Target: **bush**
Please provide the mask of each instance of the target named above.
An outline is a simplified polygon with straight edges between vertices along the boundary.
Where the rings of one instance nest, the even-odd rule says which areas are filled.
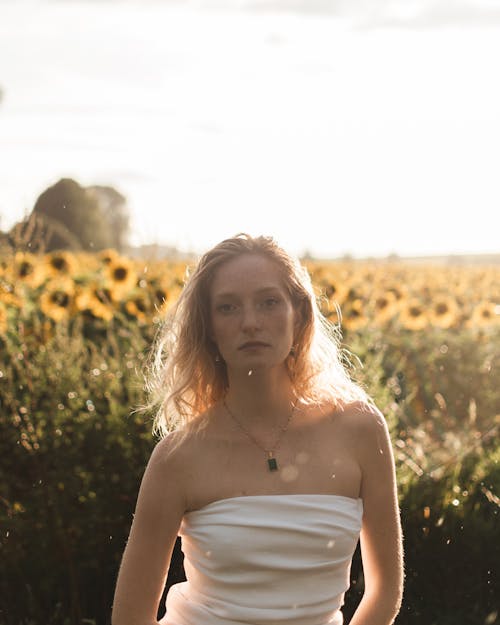
[[[18,293],[11,282],[0,280],[9,309],[0,320],[0,621],[4,625],[99,625],[108,623],[118,567],[128,534],[141,476],[155,442],[151,436],[151,421],[132,411],[144,400],[139,368],[153,337],[158,319],[145,316],[144,310],[157,311],[155,300],[145,297],[155,287],[158,301],[172,301],[179,288],[179,274],[171,273],[164,291],[158,277],[122,264],[132,293],[140,292],[148,306],[132,306],[129,294],[123,302],[117,296],[81,305],[76,313],[58,310],[55,319],[48,316],[56,302],[62,310],[67,300],[59,296],[44,313],[34,297]],[[496,377],[500,331],[497,324],[468,327],[465,323],[448,329],[433,326],[417,331],[402,326],[395,318],[360,326],[355,306],[345,330],[345,345],[365,364],[355,371],[389,421],[396,459],[405,545],[407,580],[403,608],[397,622],[401,625],[493,625],[498,618],[496,566],[500,558],[498,516],[500,479],[498,439],[500,392]],[[346,594],[346,623],[354,610],[364,587],[358,549],[352,566],[352,589]],[[23,264],[18,275],[29,275],[38,298],[46,287],[36,273],[37,264],[30,258],[30,272]],[[180,555],[177,550],[168,584],[181,580],[183,574]],[[81,275],[82,287],[92,278]]]
[[[55,325],[50,339],[42,343],[37,327],[28,330],[20,323],[18,334],[7,335],[2,351],[8,355],[1,377],[2,410],[0,444],[0,514],[1,530],[0,557],[4,574],[0,575],[0,621],[6,625],[26,623],[83,623],[85,618],[104,623],[109,615],[117,569],[129,529],[136,496],[145,462],[153,446],[149,425],[142,417],[130,415],[141,399],[135,366],[143,354],[144,338],[132,328],[107,328],[98,344],[85,339],[81,327],[62,324]]]
[[[498,563],[500,559],[499,525],[500,449],[498,443],[500,392],[494,373],[498,367],[499,329],[448,331],[432,327],[422,335],[389,328],[345,335],[349,346],[366,364],[360,375],[389,421],[396,461],[405,551],[406,581],[403,605],[397,624],[459,625],[492,624],[498,617]],[[351,616],[363,591],[359,550],[353,563],[352,578],[354,583],[346,598],[345,616]]]

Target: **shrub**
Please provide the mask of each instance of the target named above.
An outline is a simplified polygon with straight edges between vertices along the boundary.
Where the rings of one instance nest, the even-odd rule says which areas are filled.
[[[181,286],[179,265],[147,270],[109,253],[89,273],[87,261],[52,254],[46,269],[31,256],[16,257],[15,272],[7,261],[0,265],[0,617],[1,625],[99,625],[108,623],[119,564],[129,530],[141,476],[155,442],[151,436],[151,421],[133,411],[143,400],[142,382],[138,370],[153,337],[161,311],[172,303]],[[334,317],[333,293],[343,298],[342,307],[346,312],[344,345],[364,362],[355,371],[388,420],[395,451],[405,545],[407,578],[403,608],[397,622],[401,625],[492,625],[496,620],[497,563],[500,559],[498,522],[500,477],[498,440],[500,391],[497,381],[500,330],[490,303],[481,304],[483,290],[494,282],[494,272],[464,283],[453,304],[444,302],[432,325],[421,308],[432,301],[429,273],[420,288],[416,279],[403,296],[394,285],[388,285],[378,309],[370,313],[372,275],[345,266],[338,284],[334,269],[316,265],[313,274],[323,293],[324,312]],[[362,594],[363,582],[358,549],[352,566],[352,588],[346,596],[345,614],[347,622]],[[177,549],[168,584],[182,579],[182,562]],[[463,313],[457,312],[466,294],[474,304]],[[65,272],[54,287],[53,271]],[[409,274],[393,272],[404,281]],[[420,291],[420,309],[414,301]],[[42,301],[43,293],[54,296]]]

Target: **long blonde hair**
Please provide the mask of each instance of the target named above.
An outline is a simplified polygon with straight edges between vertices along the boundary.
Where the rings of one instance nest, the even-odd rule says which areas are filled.
[[[155,338],[145,370],[146,387],[150,401],[143,409],[153,409],[155,413],[153,432],[163,437],[171,431],[188,424],[222,399],[228,388],[228,379],[225,363],[217,358],[218,352],[216,344],[210,339],[210,288],[217,269],[224,263],[243,254],[260,254],[275,262],[279,268],[294,307],[299,312],[300,322],[293,350],[285,362],[295,394],[306,404],[332,403],[338,405],[358,400],[370,404],[371,400],[363,388],[350,377],[347,369],[351,364],[348,352],[340,347],[341,337],[340,328],[327,321],[320,312],[309,274],[305,268],[278,245],[272,237],[260,236],[255,238],[243,233],[223,241],[202,256],[193,272],[188,278],[176,303],[164,321]]]

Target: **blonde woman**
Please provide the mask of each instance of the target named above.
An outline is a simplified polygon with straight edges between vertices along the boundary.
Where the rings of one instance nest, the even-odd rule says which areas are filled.
[[[131,530],[118,575],[112,617],[113,625],[154,625],[176,537],[181,535],[187,581],[170,587],[162,625],[312,625],[341,624],[343,596],[349,585],[349,569],[359,537],[366,589],[350,625],[390,625],[401,604],[403,580],[402,543],[393,457],[385,420],[366,393],[350,379],[343,363],[338,334],[331,331],[319,312],[308,273],[270,238],[240,235],[222,242],[204,255],[189,279],[157,343],[149,387],[157,409],[155,428],[163,437],[154,449],[143,477]]]

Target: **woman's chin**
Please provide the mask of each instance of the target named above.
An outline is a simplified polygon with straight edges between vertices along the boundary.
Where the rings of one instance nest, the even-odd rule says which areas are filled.
[[[285,369],[285,366],[283,362],[275,363],[258,359],[254,359],[253,360],[248,359],[248,361],[244,363],[240,363],[236,366],[233,369],[236,375],[241,376],[249,376],[258,377],[268,375],[273,370],[282,368]]]

